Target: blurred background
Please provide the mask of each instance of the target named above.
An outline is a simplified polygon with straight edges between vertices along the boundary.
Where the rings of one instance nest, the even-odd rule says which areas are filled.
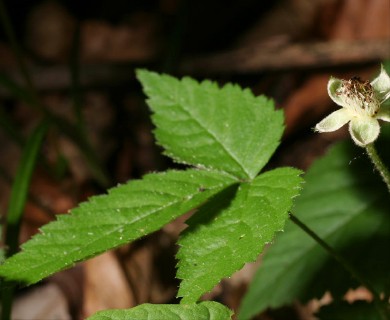
[[[164,170],[177,165],[161,155],[161,149],[155,145],[145,99],[134,73],[136,68],[144,68],[181,77],[187,75],[200,80],[207,78],[221,83],[233,82],[252,89],[255,94],[264,94],[274,99],[276,106],[285,112],[286,131],[281,145],[269,166],[289,165],[305,169],[334,142],[346,137],[345,129],[322,135],[314,134],[312,127],[336,107],[327,96],[326,85],[330,75],[347,79],[353,76],[370,79],[377,74],[381,63],[388,63],[390,56],[390,0],[277,0],[273,1],[171,0],[114,0],[54,1],[0,0],[0,213],[4,222],[12,184],[25,141],[37,125],[45,119],[50,124],[31,183],[19,241],[25,242],[44,224],[54,219],[55,214],[63,214],[91,195],[103,193],[109,187],[141,176],[147,172]],[[175,279],[175,242],[184,225],[180,218],[155,234],[81,264],[20,292],[14,308],[15,317],[22,319],[27,311],[31,319],[79,319],[106,308],[127,308],[142,303],[174,303],[178,283]],[[253,263],[228,280],[224,281],[204,298],[217,300],[236,310],[256,267]],[[277,314],[289,314],[288,319],[311,319],[316,303],[303,306],[298,304],[283,312],[267,311],[256,319],[287,319]]]

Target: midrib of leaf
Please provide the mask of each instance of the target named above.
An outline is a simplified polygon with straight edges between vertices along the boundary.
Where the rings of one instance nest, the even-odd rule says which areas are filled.
[[[145,214],[134,219],[129,222],[123,224],[105,233],[99,233],[103,236],[98,237],[94,236],[92,241],[84,242],[86,244],[83,248],[90,246],[105,238],[107,238],[124,228],[125,226],[129,226],[147,217],[165,209],[173,206],[182,202],[178,200],[177,201],[173,201],[164,206],[159,207],[155,209],[145,213]],[[41,264],[36,264],[36,268],[38,268],[47,265],[51,265],[53,261],[49,261]],[[71,254],[76,252],[80,250],[80,248],[76,247],[72,250],[68,250],[66,254]],[[123,207],[115,209],[113,210],[131,209],[127,207]],[[220,188],[220,186],[216,186],[215,188],[210,188],[207,190],[212,190]],[[195,193],[191,196],[191,200],[196,194]],[[66,228],[56,229],[59,230],[66,230]],[[136,208],[141,208],[144,206],[140,206]],[[114,224],[112,224],[105,224],[110,226]],[[103,226],[100,223],[99,226]],[[128,243],[125,240],[124,243]],[[33,267],[28,269],[34,269]]]
[[[108,232],[100,232],[98,233],[102,235],[99,237],[94,236],[91,241],[86,241],[84,242],[85,246],[82,247],[87,247],[92,245],[96,243],[105,238],[107,238],[119,231],[125,227],[135,223],[151,215],[164,209],[179,203],[181,201],[174,201],[165,206],[159,207],[158,209],[152,210],[139,217],[121,225],[113,229],[112,229]],[[76,247],[72,250],[68,250],[66,254],[71,254],[76,252],[80,250],[80,248]],[[53,262],[49,261],[48,262],[40,264],[36,264],[36,268],[47,265],[51,265],[52,263]],[[99,226],[109,226],[116,225],[116,223],[108,223],[104,224],[99,224]],[[60,229],[56,229],[59,230],[66,230],[66,228],[62,228]],[[116,210],[120,210],[123,208],[119,208],[117,209],[113,209]],[[142,208],[142,206],[141,206],[137,208]],[[128,209],[127,207],[124,209]],[[33,268],[28,268],[31,269]]]
[[[177,255],[179,260],[177,277],[183,280],[178,294],[182,299],[182,303],[194,302],[204,293],[208,291],[221,279],[229,276],[248,262],[254,261],[266,243],[270,242],[274,236],[274,232],[282,230],[290,208],[292,204],[292,198],[298,194],[301,181],[298,170],[290,168],[279,168],[258,176],[254,181],[242,183],[237,191],[230,190],[234,195],[232,202],[224,204],[224,199],[231,198],[220,193],[201,208],[187,223],[189,227],[179,240],[180,249]],[[209,222],[209,212],[218,213]]]
[[[215,193],[230,185],[239,182],[233,176],[215,171],[190,169],[186,171],[170,171],[160,174],[150,174],[142,180],[137,180],[121,187],[112,189],[107,195],[95,197],[74,209],[70,215],[60,215],[57,220],[43,227],[41,233],[22,246],[23,251],[12,257],[0,267],[0,274],[12,280],[22,281],[31,284],[49,275],[107,250],[115,248],[157,230],[167,223],[184,213],[200,205]],[[139,200],[139,192],[146,194],[143,200]],[[203,185],[207,189],[203,191],[198,190]],[[131,195],[126,203],[126,194]]]
[[[222,148],[234,161],[242,170],[246,175],[249,179],[250,178],[250,174],[246,169],[243,164],[239,162],[236,155],[230,150],[227,147],[217,136],[216,134],[203,125],[201,121],[197,118],[196,114],[195,114],[188,110],[193,108],[187,108],[189,107],[185,104],[179,104],[183,106],[183,110],[189,115],[190,119],[193,119],[203,130],[219,144]],[[178,104],[180,103],[180,99],[176,99],[176,95],[173,101],[173,102]],[[229,172],[222,171],[225,173],[230,174]]]
[[[144,91],[148,98],[147,102],[152,112],[152,121],[156,127],[155,134],[157,141],[165,150],[165,154],[180,163],[202,168],[210,168],[231,173],[245,181],[254,179],[267,162],[280,142],[283,129],[283,116],[281,111],[275,110],[273,102],[262,96],[256,97],[248,90],[242,89],[238,86],[230,84],[220,87],[214,82],[208,81],[198,82],[190,78],[176,79],[168,75],[161,75],[145,70],[137,70],[137,76],[143,86]],[[178,132],[173,128],[178,125]],[[188,126],[184,123],[188,121]]]

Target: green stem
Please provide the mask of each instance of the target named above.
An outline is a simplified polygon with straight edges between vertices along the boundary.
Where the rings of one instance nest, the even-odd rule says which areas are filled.
[[[15,283],[8,282],[4,280],[0,280],[1,290],[2,299],[1,302],[2,306],[1,313],[1,320],[10,320],[11,318],[13,300],[15,291],[16,285]]]
[[[376,169],[380,174],[383,180],[386,184],[389,191],[390,193],[390,173],[388,169],[383,162],[379,156],[375,148],[373,143],[366,145],[366,150],[369,157]]]
[[[381,300],[380,295],[372,285],[369,281],[368,281],[357,271],[353,265],[349,263],[346,259],[337,252],[305,224],[294,215],[295,214],[290,213],[290,217],[291,221],[304,231],[324,249],[329,253],[331,257],[337,261],[348,273],[365,287],[370,290],[374,298],[374,303],[378,311],[381,315],[384,320],[389,319],[390,315],[386,307]]]
[[[42,122],[34,131],[27,142],[22,154],[18,170],[12,186],[8,210],[6,225],[5,245],[8,249],[5,255],[8,257],[16,253],[18,249],[19,241],[19,237],[22,218],[28,194],[29,187],[35,166],[37,162],[40,148],[48,127],[47,122]],[[10,319],[13,297],[15,289],[15,284],[7,281],[2,281],[1,286],[1,319],[6,320]]]

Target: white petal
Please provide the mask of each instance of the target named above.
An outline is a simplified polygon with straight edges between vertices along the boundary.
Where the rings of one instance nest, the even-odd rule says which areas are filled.
[[[385,121],[390,122],[390,105],[384,105],[386,106],[381,106],[381,107],[376,117],[378,119]]]
[[[349,127],[349,131],[354,141],[357,145],[362,147],[375,141],[379,135],[380,130],[380,126],[377,120],[373,118],[369,117],[356,117],[351,120]]]
[[[349,121],[351,120],[351,116],[350,112],[346,108],[342,108],[332,113],[316,125],[315,130],[319,132],[329,132],[334,131],[340,128],[344,125]]]
[[[329,81],[328,82],[327,88],[329,97],[337,104],[340,106],[343,106],[343,101],[342,97],[337,91],[342,85],[342,80],[337,78],[331,77]]]
[[[382,102],[390,97],[390,78],[382,64],[380,73],[371,83],[372,87],[373,87],[377,94],[379,101]]]

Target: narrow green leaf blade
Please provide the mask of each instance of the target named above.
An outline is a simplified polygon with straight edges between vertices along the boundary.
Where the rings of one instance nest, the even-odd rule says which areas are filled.
[[[159,144],[165,148],[165,154],[171,157],[177,162],[224,171],[244,179],[253,179],[268,161],[279,144],[283,129],[283,114],[281,110],[275,111],[273,102],[263,96],[255,97],[248,89],[244,90],[236,85],[228,84],[220,89],[216,83],[205,81],[200,83],[188,77],[179,80],[167,75],[162,75],[144,70],[138,70],[137,75],[143,86],[145,92],[148,97],[148,104],[154,113],[152,119],[156,126],[155,135]]]
[[[244,263],[254,261],[267,243],[271,242],[276,231],[281,231],[288,216],[288,211],[292,205],[292,199],[299,194],[301,179],[299,170],[291,168],[280,168],[265,173],[257,177],[251,182],[241,184],[237,190],[226,190],[217,195],[207,203],[188,221],[189,227],[179,239],[180,248],[177,256],[179,260],[177,277],[183,279],[177,296],[183,297],[183,303],[196,302],[201,295],[211,290],[222,278],[230,276],[236,271],[243,267]],[[228,199],[233,199],[230,203]]]
[[[0,268],[0,275],[12,280],[16,280],[33,283],[55,272],[110,249],[129,242],[157,230],[165,224],[191,209],[201,204],[214,194],[231,184],[236,183],[235,179],[225,174],[209,171],[191,170],[183,171],[170,171],[163,173],[146,175],[142,180],[136,180],[109,190],[108,195],[94,197],[71,211],[72,215],[59,215],[57,221],[50,223],[42,228],[42,233],[37,235],[22,246],[23,250],[6,261]]]
[[[4,249],[0,247],[0,264],[2,264],[5,259],[5,254]],[[2,231],[3,227],[0,223],[0,238],[1,240],[3,236],[2,235]]]
[[[97,312],[96,314],[88,318],[88,320],[230,320],[233,312],[223,305],[216,302],[209,301],[196,304],[167,305],[161,304],[162,305],[152,304],[143,304],[128,310],[109,310]]]
[[[15,179],[12,187],[8,211],[7,218],[7,224],[15,225],[21,218],[27,197],[30,182],[37,159],[38,155],[43,139],[48,127],[48,123],[44,122],[39,124],[33,132],[27,142],[23,152]]]
[[[371,165],[362,155],[361,149],[353,147],[349,142],[335,145],[324,158],[316,161],[305,176],[306,184],[301,196],[297,199],[293,212],[303,222],[334,248],[339,251],[354,245],[359,246],[352,251],[355,255],[355,267],[362,272],[372,269],[377,274],[386,274],[390,261],[382,254],[373,259],[362,257],[367,255],[360,245],[362,241],[368,245],[373,238],[377,238],[376,243],[388,248],[390,226],[389,197],[384,184],[377,175],[373,173]],[[326,252],[305,233],[289,220],[283,233],[278,235],[274,243],[267,252],[246,296],[244,297],[238,319],[249,319],[254,315],[269,307],[279,307],[289,303],[298,298],[306,299],[308,291],[318,291],[318,287],[330,289],[337,271],[325,268],[323,274],[318,274],[327,261],[332,261]],[[386,290],[385,286],[390,284],[388,271],[386,276],[375,282],[375,278],[370,279],[378,290]],[[350,284],[349,276],[344,276],[336,285]],[[339,267],[337,273],[345,271]],[[350,250],[346,249],[343,254]]]

